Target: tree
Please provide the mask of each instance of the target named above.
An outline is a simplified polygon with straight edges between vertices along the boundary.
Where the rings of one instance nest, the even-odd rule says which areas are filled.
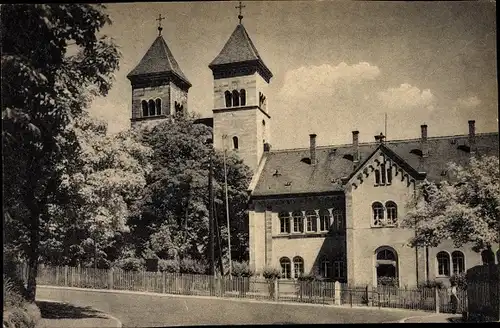
[[[114,71],[118,68],[119,54],[113,42],[105,37],[98,38],[97,33],[109,20],[101,5],[66,4],[7,5],[1,6],[1,17],[2,71],[1,82],[4,166],[4,220],[10,222],[14,221],[26,232],[25,241],[27,246],[23,251],[29,265],[28,282],[29,297],[33,302],[36,292],[37,263],[39,255],[40,221],[50,222],[49,205],[61,181],[62,173],[60,164],[65,156],[61,149],[61,137],[72,118],[80,115],[94,95],[106,95],[111,86]],[[68,46],[72,46],[76,54],[68,54]]]
[[[440,183],[426,181],[419,186],[416,191],[416,196],[409,205],[409,210],[403,222],[404,226],[414,228],[417,233],[411,241],[411,246],[428,246],[435,247],[443,240],[452,239],[457,248],[471,242],[475,250],[487,249],[491,250],[493,244],[500,242],[500,184],[499,161],[498,157],[489,157],[471,158],[469,165],[465,166],[450,164],[448,169],[451,179]]]
[[[214,152],[207,140],[212,138],[211,128],[201,124],[194,124],[193,117],[178,117],[158,123],[154,127],[142,129],[143,141],[153,149],[152,170],[147,179],[147,183],[142,199],[135,204],[135,215],[130,219],[131,233],[137,246],[137,256],[149,249],[153,251],[161,258],[181,260],[184,256],[199,259],[207,258],[208,250],[208,176],[209,154],[213,152],[214,181],[215,199],[219,224],[225,238],[225,215],[223,182],[224,182],[222,153]],[[234,154],[227,157],[228,175],[228,190],[231,212],[232,245],[236,250],[246,249],[248,244],[248,235],[245,231],[247,193],[246,189],[251,177],[249,169]]]
[[[70,157],[65,160],[61,183],[58,187],[56,201],[49,204],[50,222],[42,222],[41,256],[56,265],[75,264],[88,264],[98,260],[106,266],[119,255],[113,244],[119,242],[121,233],[128,231],[126,224],[130,205],[139,197],[146,182],[145,178],[150,169],[149,158],[151,150],[138,142],[133,130],[122,132],[117,135],[106,135],[106,124],[83,114],[70,125],[64,145],[71,146],[76,139],[78,151],[68,151]]]

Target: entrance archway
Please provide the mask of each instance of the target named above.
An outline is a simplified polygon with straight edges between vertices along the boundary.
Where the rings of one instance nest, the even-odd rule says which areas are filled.
[[[377,286],[383,285],[396,286],[399,284],[398,271],[398,263],[397,252],[391,247],[387,246],[383,246],[378,248],[375,252],[375,258],[376,280]]]

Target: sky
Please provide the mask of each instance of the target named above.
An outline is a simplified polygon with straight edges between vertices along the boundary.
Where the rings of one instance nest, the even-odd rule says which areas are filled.
[[[243,24],[265,63],[273,73],[267,96],[271,123],[271,142],[273,149],[308,147],[310,133],[317,133],[317,145],[350,144],[353,130],[358,130],[361,142],[373,141],[375,135],[386,131],[387,140],[419,138],[421,124],[428,124],[428,137],[468,133],[468,120],[475,119],[477,133],[498,131],[498,105],[496,41],[496,4],[491,1],[469,2],[416,2],[308,1],[244,1]],[[188,96],[188,109],[205,117],[211,117],[213,105],[213,77],[208,65],[219,53],[238,23],[238,2],[232,1],[206,2],[113,3],[105,5],[113,24],[103,28],[101,32],[114,39],[119,46],[122,58],[113,88],[106,97],[96,99],[89,110],[92,114],[107,121],[111,133],[129,128],[131,113],[131,87],[126,75],[137,65],[157,36],[157,14],[164,16],[162,34],[182,70],[192,84]]]

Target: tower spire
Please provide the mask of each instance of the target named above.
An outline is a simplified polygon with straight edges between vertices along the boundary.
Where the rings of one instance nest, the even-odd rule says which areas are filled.
[[[237,6],[234,8],[239,9],[239,16],[238,14],[239,24],[241,25],[243,17],[242,12],[242,8],[244,8],[247,6],[242,5],[242,1],[239,1],[239,6]]]
[[[158,22],[158,36],[161,36],[161,32],[163,28],[162,29],[161,22],[162,20],[166,18],[160,16],[162,15],[160,13],[157,19],[156,19]]]

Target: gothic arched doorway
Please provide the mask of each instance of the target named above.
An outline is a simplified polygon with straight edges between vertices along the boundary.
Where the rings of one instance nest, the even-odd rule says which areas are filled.
[[[392,248],[387,246],[383,246],[378,248],[375,252],[376,259],[375,263],[376,273],[376,281],[378,286],[382,285],[397,286],[399,281],[398,276],[398,260],[396,251]]]

